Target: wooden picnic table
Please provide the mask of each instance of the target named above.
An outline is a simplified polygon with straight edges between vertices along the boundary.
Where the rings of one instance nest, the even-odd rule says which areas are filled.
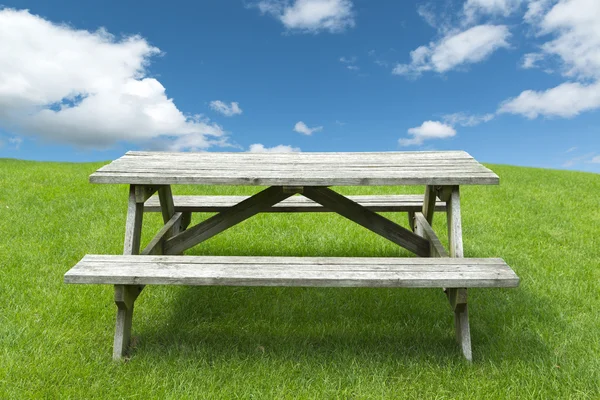
[[[89,177],[91,183],[126,184],[130,186],[123,256],[87,255],[64,276],[67,283],[102,283],[115,285],[115,299],[118,309],[113,358],[118,359],[126,352],[129,340],[134,301],[146,284],[294,286],[440,287],[444,288],[455,314],[456,335],[465,358],[472,360],[466,296],[467,287],[515,287],[519,279],[502,259],[463,259],[462,229],[460,203],[460,185],[499,184],[499,177],[464,151],[349,153],[178,153],[132,151],[98,170]],[[203,257],[182,256],[184,251],[261,212],[335,212],[424,258],[312,257]],[[171,187],[178,184],[268,186],[253,196],[173,196]],[[332,186],[375,186],[425,185],[425,195],[345,196],[333,190]],[[139,249],[144,212],[161,212],[165,224],[144,249]],[[447,213],[449,248],[447,252],[431,227],[435,211]],[[410,230],[377,213],[381,211],[408,212]],[[193,226],[189,227],[192,212],[217,212],[217,214]]]

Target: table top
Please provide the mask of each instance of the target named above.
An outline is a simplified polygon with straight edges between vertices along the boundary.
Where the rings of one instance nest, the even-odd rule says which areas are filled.
[[[464,151],[386,152],[309,152],[287,153],[209,152],[186,153],[130,151],[120,158],[101,168],[90,176],[90,183],[143,184],[253,185],[268,186],[378,186],[401,185],[446,185],[499,184],[499,177]]]

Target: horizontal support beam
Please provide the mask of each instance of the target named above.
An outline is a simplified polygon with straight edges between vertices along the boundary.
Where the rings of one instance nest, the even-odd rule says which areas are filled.
[[[346,197],[374,212],[414,212],[421,211],[423,204],[423,195],[358,195]],[[175,211],[184,212],[221,212],[249,198],[249,196],[173,196]],[[303,196],[293,196],[279,203],[267,208],[261,212],[275,213],[280,212],[290,213],[299,212],[333,212],[333,211]],[[144,205],[144,212],[161,212],[158,197],[152,196]],[[435,204],[435,211],[446,211],[446,204],[438,200]]]

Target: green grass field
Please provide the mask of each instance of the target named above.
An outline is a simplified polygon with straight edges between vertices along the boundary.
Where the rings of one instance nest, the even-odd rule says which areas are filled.
[[[134,352],[128,361],[116,364],[111,360],[115,312],[112,286],[63,284],[63,274],[86,253],[120,254],[122,250],[127,192],[126,186],[88,184],[88,175],[102,164],[69,164],[0,160],[0,399],[49,398],[315,398],[600,398],[600,175],[493,165],[489,166],[502,178],[500,186],[462,187],[462,204],[465,257],[503,257],[522,279],[518,289],[475,289],[470,292],[470,314],[474,364],[465,363],[453,338],[453,315],[441,289],[396,289],[200,287],[147,287],[137,301],[133,325]],[[268,214],[257,216],[189,251],[187,254],[333,256],[409,256],[404,250],[335,214]],[[251,194],[259,188],[176,187],[175,194]],[[344,193],[416,193],[423,188],[348,188],[337,188]],[[159,214],[145,219],[144,240],[148,241],[161,225]],[[445,218],[437,217],[433,225],[445,241]],[[406,227],[406,214],[388,215]]]

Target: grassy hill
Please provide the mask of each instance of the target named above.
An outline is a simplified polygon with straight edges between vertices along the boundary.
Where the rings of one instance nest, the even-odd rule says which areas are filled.
[[[522,279],[518,289],[472,289],[470,311],[474,364],[465,364],[454,341],[452,315],[441,289],[344,289],[200,287],[148,287],[136,303],[133,332],[136,351],[127,363],[112,363],[111,352],[115,312],[112,286],[64,285],[61,276],[86,253],[122,253],[127,191],[126,186],[88,184],[88,175],[102,164],[42,163],[0,159],[0,399],[33,398],[371,398],[393,397],[420,398],[599,398],[600,387],[600,175],[595,174],[489,165],[502,178],[499,186],[462,188],[465,257],[503,257]],[[257,216],[195,248],[188,254],[204,254],[408,256],[407,252],[334,214]],[[258,188],[176,187],[175,193],[250,194]],[[349,188],[337,188],[344,193],[418,193],[423,188]],[[147,242],[160,225],[158,214],[146,219],[143,239]],[[434,220],[435,230],[445,232],[445,217]],[[406,227],[405,213],[390,216]]]

